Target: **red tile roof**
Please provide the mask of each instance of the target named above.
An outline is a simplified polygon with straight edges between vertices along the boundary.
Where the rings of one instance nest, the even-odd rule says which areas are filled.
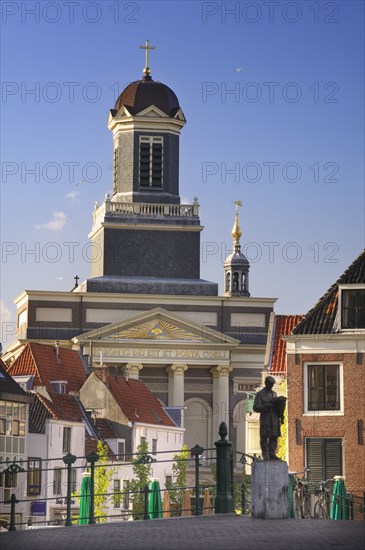
[[[275,318],[272,353],[271,358],[270,366],[269,370],[273,372],[286,372],[286,342],[280,337],[290,334],[295,326],[300,322],[304,315],[276,315]]]
[[[12,400],[16,401],[18,399],[24,402],[31,401],[24,390],[20,386],[11,376],[7,371],[7,367],[5,363],[0,359],[0,399],[6,399],[11,396]]]
[[[305,315],[301,321],[293,330],[293,334],[327,334],[336,332],[335,323],[337,315],[338,305],[338,285],[343,284],[361,284],[365,283],[365,249],[345,271],[320,299],[310,311]]]
[[[112,429],[108,421],[108,420],[101,418],[96,418],[94,422],[94,425],[98,434],[102,440],[109,439],[115,439],[116,435]]]
[[[49,412],[55,420],[59,420],[75,422],[82,422],[83,418],[80,408],[74,396],[66,394],[60,394],[53,392],[49,392],[51,399],[51,401],[40,394],[36,394],[39,400]]]
[[[155,425],[176,426],[169,416],[165,412],[159,402],[141,380],[129,379],[128,383],[123,376],[117,377],[108,375],[105,381],[102,373],[96,373],[101,380],[108,385],[110,391],[123,412],[129,421]]]
[[[67,381],[67,392],[80,390],[87,377],[85,369],[82,360],[77,351],[61,348],[60,347],[57,355],[55,346],[36,343],[27,343],[23,351],[13,363],[8,368],[8,372],[11,376],[34,375],[33,387],[42,385],[46,387],[48,392],[53,392],[50,381],[58,381],[63,380]]]

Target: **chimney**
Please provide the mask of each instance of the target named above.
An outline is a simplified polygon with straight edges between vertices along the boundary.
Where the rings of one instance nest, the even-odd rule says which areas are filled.
[[[59,342],[57,341],[55,341],[55,351],[58,364],[59,363],[61,363],[61,360],[59,354]]]
[[[98,372],[99,377],[101,380],[106,386],[107,387],[109,387],[109,384],[107,379],[108,377],[108,367],[105,365],[101,366],[96,366],[94,369],[97,374]]]

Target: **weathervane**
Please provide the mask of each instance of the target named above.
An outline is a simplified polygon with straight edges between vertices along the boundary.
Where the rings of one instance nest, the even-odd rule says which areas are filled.
[[[142,49],[146,50],[146,61],[145,63],[146,65],[143,71],[143,72],[145,76],[149,76],[151,72],[149,66],[149,60],[148,62],[149,52],[150,50],[154,50],[157,48],[149,45],[149,41],[150,40],[146,39],[146,44],[143,46],[139,46],[140,49]]]
[[[235,201],[232,202],[234,203],[236,207],[235,222],[231,233],[233,238],[235,247],[240,245],[239,244],[240,238],[242,234],[242,231],[239,225],[238,214],[238,207],[242,207],[242,202],[239,200]]]

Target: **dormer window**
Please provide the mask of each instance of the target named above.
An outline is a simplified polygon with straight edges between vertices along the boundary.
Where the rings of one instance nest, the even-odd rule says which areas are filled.
[[[52,388],[55,393],[64,394],[66,393],[66,389],[67,383],[66,381],[50,381]]]
[[[163,138],[154,136],[140,136],[139,167],[139,183],[141,187],[157,187],[161,188],[163,183]]]
[[[345,286],[340,286],[341,319],[341,329],[365,329],[365,285],[347,285]]]

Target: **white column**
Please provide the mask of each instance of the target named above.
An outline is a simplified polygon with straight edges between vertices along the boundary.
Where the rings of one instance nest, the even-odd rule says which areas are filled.
[[[122,367],[122,372],[126,379],[134,379],[138,380],[139,378],[139,372],[143,367],[143,365],[139,363],[128,363],[128,364]]]
[[[229,431],[229,374],[233,369],[228,365],[224,365],[220,366],[217,366],[210,369],[213,379],[213,421],[212,425],[213,433],[213,441],[219,440],[219,426],[221,422],[225,422]]]
[[[174,364],[166,368],[166,372],[168,373],[168,406],[184,406],[184,373],[188,368],[188,366],[183,364]]]

